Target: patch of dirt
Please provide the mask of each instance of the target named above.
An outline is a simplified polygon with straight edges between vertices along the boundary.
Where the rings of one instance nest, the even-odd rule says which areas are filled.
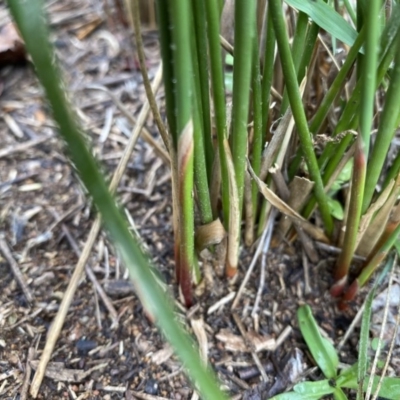
[[[56,314],[95,217],[93,210],[66,155],[29,62],[25,65],[3,67],[0,71],[0,80],[2,84],[0,130],[0,315],[0,399],[27,398],[27,391],[47,340],[47,333]],[[197,294],[196,304],[189,312],[178,306],[178,316],[203,342],[208,352],[207,357],[232,399],[254,399],[267,398],[291,386],[303,376],[319,377],[297,327],[296,310],[300,304],[309,303],[321,327],[337,345],[356,314],[356,305],[339,314],[326,290],[330,287],[327,254],[322,254],[319,265],[308,264],[312,293],[306,293],[301,250],[295,246],[281,245],[270,250],[266,261],[264,290],[259,298],[260,266],[258,262],[234,311],[230,311],[234,295],[238,291],[255,249],[243,249],[239,275],[236,280],[229,283],[217,274],[211,262],[203,262],[205,279]],[[105,234],[101,232],[96,241],[83,277],[75,294],[38,395],[39,399],[186,399],[195,398],[179,362],[145,314],[125,271]],[[126,145],[133,126],[105,91],[93,89],[93,85],[105,87],[117,96],[133,116],[137,117],[145,98],[142,80],[128,32],[114,17],[105,15],[101,2],[87,0],[82,2],[62,1],[48,3],[53,37],[73,103],[87,134],[87,141],[110,177]],[[174,277],[171,193],[168,168],[148,143],[140,138],[118,190],[118,198],[146,250],[173,294],[178,298]],[[157,33],[149,31],[144,34],[150,76],[154,77],[159,62]],[[357,335],[353,335],[342,349],[341,361],[350,365],[356,360]],[[156,140],[161,143],[150,115],[146,126]],[[5,8],[1,5],[0,14],[2,24],[8,18]],[[243,336],[244,331],[255,349],[252,353]],[[161,90],[157,100],[162,104],[163,96]],[[253,309],[258,296],[258,310]],[[21,281],[14,277],[19,270]]]

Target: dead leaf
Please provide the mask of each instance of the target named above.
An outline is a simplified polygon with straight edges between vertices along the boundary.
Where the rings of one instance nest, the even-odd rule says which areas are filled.
[[[71,369],[65,368],[65,364],[62,362],[49,362],[45,372],[45,376],[56,381],[71,382],[80,382],[87,378],[93,371],[101,369],[107,367],[108,363],[99,364],[92,368],[86,371],[78,369]],[[36,370],[39,364],[39,360],[31,360],[30,363],[33,369]]]
[[[1,28],[0,33],[0,65],[11,64],[22,62],[26,60],[25,46],[14,25],[11,21]]]

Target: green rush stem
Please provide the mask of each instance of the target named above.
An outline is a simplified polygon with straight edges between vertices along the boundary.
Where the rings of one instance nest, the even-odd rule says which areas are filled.
[[[13,0],[8,2],[9,8],[18,26],[25,45],[35,66],[35,71],[44,89],[47,98],[51,106],[51,110],[60,132],[68,146],[72,162],[79,172],[81,178],[100,214],[105,227],[128,270],[137,290],[136,291],[144,307],[154,318],[157,325],[175,350],[199,391],[199,395],[206,400],[222,400],[227,398],[219,388],[215,375],[201,361],[194,342],[176,319],[176,315],[173,309],[173,301],[167,293],[162,290],[153,273],[153,268],[134,239],[121,212],[118,208],[115,200],[108,189],[104,179],[82,133],[73,110],[70,106],[65,87],[61,80],[54,50],[50,42],[51,34],[45,23],[47,16],[44,11],[44,1],[32,0],[28,2],[21,0]],[[43,367],[40,362],[38,372]]]
[[[359,284],[362,286],[366,283],[372,274],[383,260],[387,254],[393,246],[395,242],[398,238],[400,233],[400,225],[398,222],[396,228],[392,232],[386,241],[375,255],[368,263],[363,269],[358,277]]]
[[[256,35],[254,35],[253,53],[252,84],[253,125],[253,139],[251,155],[251,160],[252,168],[258,177],[260,170],[263,142],[262,119],[262,107],[261,84],[260,67],[258,45],[258,41]],[[257,211],[258,187],[254,180],[252,183],[252,193],[253,215],[255,217]]]
[[[229,184],[226,158],[224,150],[224,140],[226,136],[226,110],[223,63],[221,57],[220,41],[219,37],[220,25],[219,19],[220,15],[218,4],[215,0],[205,0],[205,6],[207,25],[207,34],[209,50],[211,78],[215,120],[221,171],[221,177],[222,185],[221,189],[223,212],[223,219],[225,228],[229,227]]]
[[[400,5],[397,5],[393,10],[392,15],[382,34],[380,50],[380,61],[377,72],[376,89],[382,81],[393,59],[396,49],[396,41],[395,39],[400,26]],[[358,121],[358,117],[357,110],[360,104],[361,88],[362,82],[360,78],[357,82],[352,94],[344,109],[336,127],[333,133],[333,136],[350,129],[356,129]],[[320,167],[322,165],[335,154],[337,154],[336,149],[328,144],[320,158],[319,163]],[[334,164],[331,168],[335,168]]]
[[[316,45],[316,41],[319,31],[319,26],[313,22],[312,22],[310,27],[308,31],[305,45],[304,50],[299,67],[297,76],[298,78],[298,82],[302,81],[305,75],[307,66],[309,66],[315,45]],[[290,164],[288,170],[288,175],[290,180],[292,180],[297,172],[300,166],[303,155],[302,149],[298,147],[296,155],[294,159]],[[311,134],[314,132],[310,130]]]
[[[366,19],[365,23],[368,28],[366,33],[365,50],[365,56],[363,60],[361,82],[360,121],[360,133],[362,140],[363,150],[365,154],[365,158],[368,159],[370,142],[371,129],[373,117],[376,86],[377,79],[376,72],[378,65],[379,31],[379,20],[378,18],[381,4],[381,0],[369,0],[366,9]]]
[[[324,187],[328,183],[336,169],[346,150],[354,139],[354,135],[348,133],[340,142],[336,147],[333,143],[328,143],[327,146],[331,146],[335,148],[333,155],[328,164],[324,172],[323,179]],[[309,218],[315,206],[316,202],[315,195],[309,201],[301,214],[307,219]]]
[[[311,178],[314,182],[314,191],[319,207],[324,225],[329,236],[333,231],[333,223],[323,184],[313,146],[299,90],[296,73],[293,62],[286,30],[281,2],[278,0],[270,0],[271,12],[280,55],[290,103],[303,152],[305,156]]]
[[[175,77],[173,63],[173,59],[171,47],[172,39],[172,34],[170,28],[171,23],[170,21],[169,8],[167,2],[162,0],[157,0],[157,5],[156,9],[157,13],[157,19],[159,34],[160,49],[161,53],[161,58],[163,61],[163,79],[165,91],[165,99],[166,113],[169,129],[173,139],[173,143],[176,149],[178,135],[176,126],[175,107],[174,87]]]
[[[366,160],[361,137],[358,137],[354,158],[354,162],[351,192],[351,196],[347,218],[346,230],[343,247],[337,262],[337,264],[334,275],[335,280],[339,281],[347,275],[352,259],[354,252],[355,244],[357,239],[357,235],[361,213],[361,209],[363,190],[365,181],[366,165]]]
[[[197,48],[198,75],[201,89],[200,94],[202,113],[202,118],[204,145],[207,170],[208,184],[211,184],[213,162],[214,160],[214,150],[212,140],[211,115],[210,99],[208,53],[207,34],[205,7],[203,0],[195,0],[192,2],[195,32],[195,37]]]
[[[249,113],[249,101],[254,40],[256,25],[256,0],[235,0],[235,38],[234,57],[233,80],[232,109],[232,125],[231,146],[239,200],[239,210],[242,210],[244,185],[244,176],[246,165],[246,161],[248,134],[247,125]]]
[[[291,53],[294,66],[297,75],[298,74],[306,39],[307,30],[308,26],[308,15],[302,12],[299,12],[295,31],[293,41],[291,48]],[[286,111],[289,105],[289,100],[287,90],[285,89],[281,105],[280,115],[283,115]]]
[[[263,66],[262,83],[262,133],[265,138],[267,129],[267,125],[269,113],[270,99],[270,94],[272,82],[274,68],[275,52],[275,41],[276,43],[275,32],[273,26],[270,9],[268,3],[266,8],[267,16],[267,29],[265,45]]]
[[[381,42],[381,59],[377,73],[377,80],[376,87],[381,83],[393,59],[397,47],[395,38],[397,33],[400,28],[400,4],[393,9],[392,16],[384,30]],[[325,164],[328,162],[323,175],[323,179],[324,183],[328,182],[341,158],[352,140],[352,135],[346,135],[341,141],[338,147],[333,143],[328,143],[318,161],[320,168],[323,169]],[[335,136],[347,130],[356,129],[358,121],[358,114],[356,114],[360,102],[361,84],[361,80],[358,80],[351,96],[345,107],[332,136]],[[307,218],[308,213],[312,210],[315,204],[315,199],[311,199],[303,215]],[[395,167],[391,176],[392,179],[397,175]],[[396,125],[400,125],[400,113]]]
[[[348,274],[355,248],[359,224],[361,216],[365,186],[366,174],[366,164],[369,152],[370,138],[374,106],[374,101],[376,86],[376,72],[378,59],[379,28],[378,19],[381,0],[370,0],[367,8],[365,24],[369,27],[366,33],[365,54],[362,67],[363,71],[359,81],[362,82],[361,91],[360,114],[360,127],[354,159],[353,175],[351,188],[350,201],[343,247],[334,272],[334,277],[337,282],[343,282],[343,278]]]
[[[394,62],[394,66],[391,72],[391,78],[384,105],[380,118],[378,130],[367,169],[367,175],[363,203],[363,213],[367,210],[371,201],[387,155],[388,150],[392,141],[397,126],[397,122],[400,109],[400,51],[397,44],[397,51]],[[398,35],[397,43],[400,44],[400,31],[398,31]]]
[[[200,71],[203,66],[199,64],[201,55],[198,50],[198,42],[194,39],[201,34],[196,32],[196,34],[191,34],[192,46],[193,76],[193,87],[194,91],[193,102],[193,119],[194,159],[194,178],[200,214],[201,224],[212,222],[213,218],[211,207],[208,179],[207,173],[208,167],[206,162],[204,122],[204,111],[202,107],[203,103],[201,102],[202,96],[202,91]],[[195,14],[195,10],[193,7],[193,14]],[[212,172],[212,166],[210,168]]]
[[[187,306],[192,304],[191,276],[194,271],[194,205],[192,193],[193,189],[193,138],[191,128],[193,93],[192,80],[193,80],[190,43],[190,37],[192,32],[190,25],[191,17],[189,3],[184,0],[171,0],[169,3],[172,26],[172,40],[174,65],[176,81],[175,88],[176,120],[176,124],[178,135],[178,145],[179,205],[181,213],[180,224],[180,254],[178,267],[179,271],[180,286]]]

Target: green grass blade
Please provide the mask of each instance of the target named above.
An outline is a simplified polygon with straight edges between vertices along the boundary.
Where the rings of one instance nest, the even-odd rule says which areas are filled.
[[[352,46],[357,36],[356,30],[350,26],[348,22],[331,7],[322,0],[305,1],[301,0],[285,0],[290,6],[299,10],[306,14],[318,25],[329,33],[334,37],[351,46]]]
[[[331,343],[326,339],[321,336],[318,326],[312,314],[311,309],[307,304],[298,308],[297,315],[300,329],[303,337],[306,342],[309,349],[317,364],[323,372],[325,377],[329,379],[334,379],[337,375],[337,370],[339,362],[337,352]]]
[[[21,0],[10,0],[8,4],[36,68],[37,75],[45,90],[46,95],[51,105],[54,117],[60,128],[60,132],[67,144],[72,160],[103,218],[104,223],[123,259],[130,273],[142,302],[151,315],[155,317],[157,323],[180,357],[189,372],[191,378],[198,386],[203,397],[212,400],[226,398],[219,389],[212,372],[206,369],[203,365],[191,339],[176,322],[172,308],[172,302],[160,289],[151,271],[150,264],[144,256],[132,236],[106,185],[105,181],[93,157],[85,145],[85,141],[77,124],[77,119],[71,109],[61,81],[59,72],[56,65],[54,52],[49,41],[49,32],[45,24],[46,19],[43,12],[43,2],[38,0],[32,0],[28,2]]]
[[[361,400],[363,393],[363,389],[368,367],[368,359],[369,337],[369,330],[372,312],[372,302],[375,296],[376,288],[375,284],[373,288],[369,293],[365,302],[365,306],[362,318],[360,335],[358,361],[357,376],[358,384],[359,382],[357,393],[357,400]]]

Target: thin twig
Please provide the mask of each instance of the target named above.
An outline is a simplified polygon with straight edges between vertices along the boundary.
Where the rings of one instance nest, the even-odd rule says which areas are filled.
[[[362,317],[365,307],[365,302],[364,302],[353,319],[350,325],[346,331],[345,334],[342,339],[339,343],[337,347],[337,351],[340,351],[346,342],[353,332],[355,328],[360,321]]]
[[[127,2],[135,35],[137,52],[147,98],[157,127],[167,149],[170,150],[171,146],[170,136],[162,120],[151,86],[146,67],[144,48],[142,39],[141,30],[140,12],[138,0],[134,0]]]
[[[128,120],[133,126],[137,125],[138,121],[113,92],[104,86],[92,84],[85,87],[86,89],[95,90],[99,90],[105,92],[112,100],[119,110]],[[153,137],[149,131],[143,126],[141,134],[143,138],[147,143],[153,147],[157,155],[169,166],[170,158],[168,154]]]
[[[112,318],[112,327],[116,327],[118,324],[118,314],[105,292],[99,283],[97,279],[92,270],[88,264],[86,264],[86,273],[89,278],[93,284],[96,290],[103,302]],[[62,230],[73,250],[79,259],[80,255],[81,257],[81,252],[77,243],[70,232],[66,225],[62,224]]]
[[[57,314],[49,330],[46,343],[39,363],[31,385],[30,393],[33,398],[37,397],[45,372],[48,363],[60,333],[73,298],[80,281],[93,246],[101,226],[101,219],[99,214],[95,220],[90,231],[89,235],[64,295]],[[114,193],[122,177],[127,166],[140,133],[147,118],[149,110],[149,105],[146,100],[138,117],[137,123],[122,157],[114,174],[109,187],[110,191]],[[153,91],[156,92],[160,85],[162,77],[162,67],[160,65],[153,83]]]
[[[269,249],[271,241],[274,223],[277,212],[274,208],[271,213],[267,228],[267,234],[264,241],[261,258],[261,269],[260,274],[259,285],[253,309],[251,315],[254,319],[257,313],[258,315],[258,310],[265,284],[265,276],[267,256]]]
[[[30,363],[34,358],[34,356],[35,352],[34,347],[30,347],[28,351],[27,361],[26,362],[24,378],[22,387],[20,393],[20,400],[25,400],[27,399],[30,380],[31,374],[32,369]]]
[[[9,146],[1,150],[0,151],[0,158],[10,156],[17,152],[21,152],[26,150],[30,148],[45,142],[52,138],[52,136],[48,135],[50,136],[43,136],[24,142]]]
[[[309,266],[307,257],[305,249],[303,247],[302,252],[302,259],[304,275],[304,283],[305,281],[304,292],[305,294],[309,294],[312,293],[312,290],[310,286],[309,270]]]
[[[267,227],[263,232],[252,260],[240,287],[237,292],[237,294],[232,304],[231,309],[232,310],[234,310],[237,306],[247,283],[250,278],[251,274],[252,273],[262,249],[268,231]]]
[[[12,274],[13,272],[14,277],[22,290],[28,302],[32,303],[34,298],[31,292],[26,283],[18,264],[14,259],[6,241],[1,235],[0,238],[0,250],[3,254],[5,258],[8,262],[11,268]]]
[[[235,322],[242,336],[245,343],[249,348],[251,352],[252,357],[262,377],[265,382],[268,382],[268,378],[260,360],[258,356],[254,350],[254,346],[252,345],[248,339],[246,330],[245,329],[242,323],[242,322],[237,314],[233,312],[232,315]]]

